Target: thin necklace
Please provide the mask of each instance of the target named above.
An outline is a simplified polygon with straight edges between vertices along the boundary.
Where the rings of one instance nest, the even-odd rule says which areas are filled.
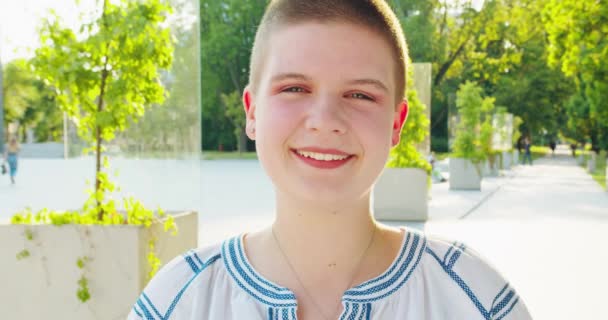
[[[332,320],[332,316],[327,316],[323,310],[317,302],[310,293],[306,287],[301,280],[298,274],[285,253],[280,243],[277,238],[273,225],[271,228],[272,234],[275,241],[283,258],[287,263],[289,267],[295,278],[304,292],[306,294],[317,310],[326,320]],[[374,228],[368,244],[366,248],[361,255],[352,275],[347,288],[348,289],[353,285],[353,281],[360,270],[362,262],[373,242],[377,228],[374,223]],[[335,309],[334,314],[338,313],[341,303],[339,303]]]

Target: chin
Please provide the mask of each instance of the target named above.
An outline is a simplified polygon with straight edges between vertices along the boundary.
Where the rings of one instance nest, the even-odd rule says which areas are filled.
[[[310,186],[295,188],[293,189],[292,196],[305,204],[315,206],[326,208],[333,208],[337,209],[346,205],[351,205],[355,202],[360,201],[365,193],[364,191],[357,192],[357,189],[340,187],[337,188],[326,184],[321,186]]]

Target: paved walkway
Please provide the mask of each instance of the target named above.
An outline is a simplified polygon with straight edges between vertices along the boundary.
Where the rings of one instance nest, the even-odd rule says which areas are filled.
[[[462,220],[432,220],[425,224],[424,230],[428,233],[463,241],[483,255],[505,275],[520,293],[535,319],[604,319],[608,282],[608,250],[604,247],[608,242],[608,194],[581,168],[577,166],[565,148],[559,150],[555,158],[548,157],[536,161],[533,166],[518,166],[512,172],[510,177],[495,185],[495,190],[487,197],[482,197],[482,202]]]
[[[608,195],[568,154],[568,149],[559,149],[557,157],[538,160],[533,166],[518,166],[496,178],[483,179],[482,191],[449,191],[447,183],[433,185],[429,205],[429,221],[425,223],[405,223],[410,227],[421,229],[430,234],[462,241],[482,254],[508,278],[527,304],[535,319],[602,319],[608,284],[608,251],[603,247],[608,241]],[[195,209],[201,212],[199,245],[205,245],[247,230],[256,229],[270,223],[273,217],[272,186],[256,161],[173,161],[113,159],[113,167],[120,170],[119,181],[125,191],[121,195],[134,195],[152,207],[160,206],[169,210]],[[6,176],[0,178],[0,221],[8,219],[11,214],[29,204],[34,209],[45,207],[57,209],[79,207],[85,199],[83,177],[91,174],[93,163],[91,159],[56,160],[46,159],[22,159],[18,184],[10,187]]]

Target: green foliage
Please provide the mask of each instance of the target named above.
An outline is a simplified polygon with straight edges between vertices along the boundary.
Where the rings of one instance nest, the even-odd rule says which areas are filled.
[[[130,1],[124,0],[117,4],[104,0],[102,16],[88,23],[83,24],[79,34],[61,25],[57,16],[45,20],[40,32],[41,47],[36,50],[36,55],[32,62],[38,75],[49,85],[55,88],[57,102],[77,126],[79,136],[92,147],[88,150],[95,151],[98,160],[101,156],[103,141],[111,141],[118,131],[124,131],[132,121],[137,121],[151,105],[162,103],[165,98],[165,92],[160,80],[161,70],[171,67],[173,56],[173,40],[169,29],[163,25],[167,15],[173,9],[162,0]],[[99,219],[103,219],[104,213],[113,209],[113,203],[100,204],[105,190],[111,190],[111,186],[98,163],[96,170],[96,180],[94,197],[98,204],[90,207],[99,210]]]
[[[408,117],[401,132],[399,144],[391,149],[386,167],[399,168],[419,168],[424,170],[430,174],[431,166],[417,149],[417,146],[421,144],[428,135],[429,121],[425,114],[426,106],[417,98],[417,93],[414,89],[413,78],[413,69],[410,64],[407,81],[408,85],[407,96],[408,104],[409,108]]]
[[[238,143],[238,150],[245,150],[245,146],[243,144],[246,140],[242,139],[246,122],[244,111],[242,106],[241,93],[242,92],[234,91],[229,94],[220,94],[221,101],[225,108],[225,114],[234,126],[234,132],[236,140]]]
[[[173,55],[173,63],[170,70],[161,73],[161,79],[168,96],[162,104],[151,106],[137,123],[132,123],[127,130],[119,134],[112,144],[119,148],[122,156],[128,156],[162,158],[191,158],[193,154],[198,156],[201,146],[200,120],[201,116],[200,77],[200,35],[198,31],[198,10],[191,0],[170,0],[175,12],[166,21],[175,40],[175,49]]]
[[[240,131],[240,136],[235,139],[235,133],[238,128],[238,118],[245,118],[242,109],[228,111],[221,98],[221,94],[230,95],[235,91],[240,95],[248,82],[248,74],[250,55],[258,24],[262,17],[267,1],[263,0],[228,0],[224,1],[208,0],[200,0],[201,22],[200,37],[201,47],[202,90],[202,114],[203,148],[207,150],[217,150],[221,145],[224,150],[232,150],[239,148],[242,153],[246,139],[244,131]]]
[[[453,147],[453,157],[469,159],[474,163],[478,163],[484,160],[492,151],[491,147],[493,130],[491,122],[491,115],[494,108],[494,98],[483,98],[481,88],[473,82],[466,82],[460,86],[457,96],[456,104],[459,112],[460,119],[457,126],[456,136]]]
[[[25,236],[27,240],[32,241],[33,239],[33,232],[31,230],[27,229],[25,231]]]
[[[77,267],[81,270],[82,274],[80,278],[77,282],[78,285],[77,294],[78,299],[83,303],[89,300],[91,296],[88,284],[88,280],[85,276],[85,268],[90,260],[90,258],[85,256],[78,258],[76,263]]]
[[[16,256],[17,260],[21,260],[26,258],[30,256],[30,254],[29,250],[25,249],[23,249],[23,250],[17,253]]]
[[[112,139],[118,130],[124,130],[128,124],[128,120],[134,120],[143,115],[145,108],[154,103],[161,103],[164,98],[163,88],[159,81],[160,70],[168,68],[172,64],[173,41],[167,28],[161,26],[171,8],[159,0],[149,0],[142,2],[122,1],[120,5],[115,5],[108,1],[104,0],[104,12],[102,17],[82,26],[82,34],[76,34],[70,29],[60,25],[58,17],[50,18],[45,21],[40,32],[42,46],[36,50],[36,56],[33,60],[36,72],[48,83],[56,89],[59,105],[72,119],[77,125],[80,137],[91,143],[96,142],[97,128],[101,131],[103,139],[107,141]]]
[[[87,302],[90,298],[91,296],[88,285],[88,279],[83,275],[77,282],[78,285],[77,294],[78,299],[83,303]]]
[[[409,55],[412,60],[418,62],[430,62],[436,60],[436,53],[445,46],[445,39],[437,32],[435,24],[436,22],[435,16],[441,4],[435,0],[412,0],[408,1],[392,0],[388,0],[401,24],[406,35],[409,46]]]
[[[520,126],[523,124],[523,119],[518,116],[514,116],[513,121],[513,126],[512,141],[513,143],[517,143],[519,140],[521,136]]]
[[[3,75],[4,78],[2,92],[5,98],[4,102],[6,106],[5,113],[5,121],[10,122],[17,121],[21,119],[30,105],[35,101],[39,99],[38,93],[34,87],[35,78],[27,61],[22,59],[18,59],[10,62],[4,66]]]
[[[148,280],[152,279],[152,278],[156,273],[160,267],[161,265],[161,261],[158,257],[155,252],[155,240],[150,240],[148,244],[149,249],[147,257],[148,265],[150,266],[150,270],[148,274]]]
[[[575,135],[578,140],[590,139],[595,150],[608,148],[608,67],[605,62],[608,58],[608,7],[603,1],[587,0],[549,0],[544,7],[542,18],[549,41],[549,52],[548,61],[550,65],[560,69],[563,73],[573,79],[576,84],[576,93],[570,100],[566,108],[569,119],[568,124],[569,134]]]
[[[60,137],[62,128],[62,116],[61,112],[57,107],[54,101],[54,91],[40,80],[37,79],[32,66],[29,62],[23,59],[17,59],[5,64],[3,72],[4,78],[2,91],[6,99],[5,104],[5,120],[7,123],[12,122],[16,122],[20,124],[20,135],[24,135],[26,128],[33,128],[38,141],[55,141]]]

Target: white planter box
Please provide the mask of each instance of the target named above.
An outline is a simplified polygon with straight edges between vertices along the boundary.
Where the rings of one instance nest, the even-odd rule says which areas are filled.
[[[147,282],[149,267],[147,259],[149,239],[156,238],[156,252],[163,264],[187,250],[197,246],[198,234],[198,216],[196,212],[175,215],[175,222],[178,228],[178,236],[163,232],[163,224],[153,224],[149,229],[134,226],[34,225],[0,225],[0,300],[3,306],[0,312],[2,319],[76,319],[80,320],[107,319],[125,319],[131,308]],[[83,304],[76,296],[78,288],[77,282],[83,273],[87,279],[91,298]],[[77,260],[84,256],[91,258],[82,271],[77,266]],[[29,251],[30,256],[18,260],[15,255],[25,249]],[[31,233],[33,240],[27,240],[26,233]]]
[[[481,165],[475,165],[470,160],[459,158],[450,158],[449,165],[449,171],[450,173],[449,182],[451,190],[481,190]]]
[[[494,159],[493,163],[492,164],[488,158],[483,164],[482,171],[482,177],[495,177],[499,176],[498,163],[499,159],[498,157]]]
[[[518,150],[514,150],[513,153],[513,166],[519,165],[520,161],[519,156],[520,158],[519,152]]]
[[[589,173],[593,173],[594,172],[596,168],[597,156],[595,152],[591,152],[590,158],[589,159],[587,163],[587,169]]]
[[[582,154],[580,154],[578,158],[577,164],[580,166],[582,166],[585,162],[584,155]]]
[[[385,168],[374,187],[372,199],[375,217],[379,220],[420,221],[426,221],[428,218],[428,177],[426,171],[416,168]]]
[[[510,170],[512,165],[512,156],[511,152],[504,151],[503,153],[502,151],[502,169],[505,170]]]

